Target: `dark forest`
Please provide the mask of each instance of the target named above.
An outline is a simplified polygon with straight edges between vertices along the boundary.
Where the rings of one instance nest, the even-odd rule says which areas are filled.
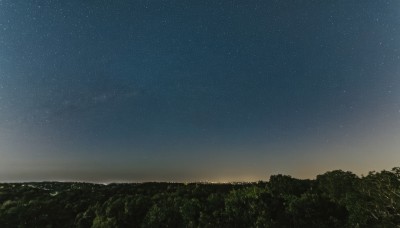
[[[287,175],[272,175],[268,182],[238,183],[134,183],[102,184],[68,182],[44,182],[4,183],[0,184],[0,227],[377,227],[399,227],[400,221],[400,168],[396,167],[390,171],[372,172],[360,177],[348,171],[336,170],[319,175],[314,179],[297,179]]]

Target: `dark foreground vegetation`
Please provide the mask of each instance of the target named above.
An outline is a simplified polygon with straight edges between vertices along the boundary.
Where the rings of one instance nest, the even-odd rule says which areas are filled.
[[[30,183],[0,183],[0,227],[400,227],[400,168],[394,168],[390,171],[370,172],[366,177],[359,177],[351,173],[338,170],[319,175],[315,180],[301,180],[283,175],[271,176],[269,182],[221,184],[189,183],[191,184],[175,183],[111,184],[107,185],[84,183],[66,183],[52,182]]]

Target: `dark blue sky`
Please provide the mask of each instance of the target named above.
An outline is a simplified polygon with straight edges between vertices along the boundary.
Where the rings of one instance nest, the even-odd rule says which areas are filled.
[[[319,172],[337,168],[353,170],[360,173],[373,169],[391,168],[399,162],[400,111],[400,2],[396,1],[231,1],[118,1],[104,0],[70,1],[52,0],[30,1],[0,0],[0,180],[45,180],[134,181],[164,180],[181,181],[209,180],[214,181],[267,179],[270,174],[282,172],[299,177],[311,177]]]

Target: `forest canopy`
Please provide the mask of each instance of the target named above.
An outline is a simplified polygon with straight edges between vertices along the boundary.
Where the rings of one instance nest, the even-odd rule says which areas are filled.
[[[287,175],[272,175],[268,182],[261,181],[250,183],[223,183],[219,184],[203,183],[139,183],[101,184],[70,182],[48,182],[4,183],[0,184],[0,227],[367,227],[373,226],[394,227],[400,225],[400,167],[388,171],[374,172],[360,177],[348,171],[336,170],[319,175],[314,179],[300,180]]]

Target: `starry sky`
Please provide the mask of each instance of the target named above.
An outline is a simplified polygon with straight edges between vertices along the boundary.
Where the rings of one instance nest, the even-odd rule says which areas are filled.
[[[270,175],[280,173],[308,179],[331,169],[350,170],[358,174],[400,166],[400,1],[352,0],[225,1],[99,0],[0,0],[0,181],[35,181],[46,180],[103,182],[134,181],[246,181],[267,180]]]

